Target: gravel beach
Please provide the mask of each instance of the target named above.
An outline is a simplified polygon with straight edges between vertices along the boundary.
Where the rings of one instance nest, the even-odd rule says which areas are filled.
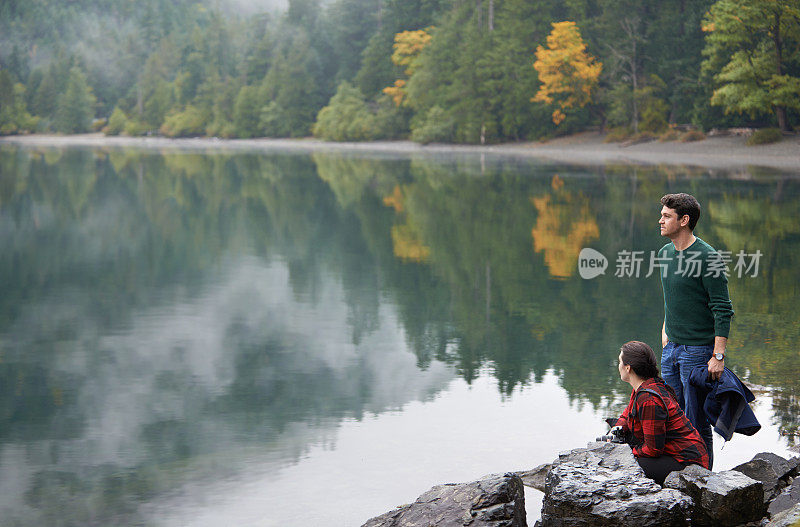
[[[31,147],[61,147],[68,146],[91,147],[131,147],[165,149],[200,149],[283,151],[324,151],[395,154],[483,154],[527,158],[535,158],[581,165],[616,163],[648,165],[678,165],[726,169],[746,167],[766,167],[800,173],[800,135],[788,135],[779,143],[747,147],[745,137],[739,136],[710,137],[700,141],[683,143],[653,141],[627,146],[617,143],[604,143],[602,134],[595,132],[586,132],[542,142],[511,143],[487,146],[438,144],[422,145],[408,141],[363,142],[343,143],[321,141],[316,139],[233,139],[199,138],[172,139],[160,137],[130,137],[106,136],[102,134],[59,135],[29,135],[0,137],[0,144],[13,144]]]

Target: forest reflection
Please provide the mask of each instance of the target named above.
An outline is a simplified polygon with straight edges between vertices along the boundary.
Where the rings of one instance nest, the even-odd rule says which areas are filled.
[[[624,391],[613,366],[620,344],[634,338],[657,345],[664,308],[658,277],[615,277],[614,258],[622,250],[654,251],[665,243],[657,229],[660,195],[684,190],[697,196],[705,208],[696,234],[719,249],[763,253],[757,277],[731,275],[730,290],[736,312],[730,344],[732,368],[746,380],[772,389],[775,415],[786,434],[796,434],[800,417],[800,357],[796,351],[800,322],[797,307],[800,259],[800,181],[789,175],[755,169],[733,174],[683,167],[606,166],[593,169],[509,160],[357,157],[337,154],[283,155],[100,150],[1,149],[0,159],[0,441],[36,437],[49,425],[51,438],[74,438],[85,423],[78,384],[89,382],[80,368],[64,368],[70,353],[101,368],[109,346],[134,346],[121,337],[144,308],[193,302],[236,261],[237,288],[258,290],[283,276],[277,264],[285,266],[289,297],[316,306],[326,306],[331,276],[339,286],[347,309],[341,323],[349,345],[361,351],[344,359],[343,373],[299,344],[313,327],[285,331],[252,319],[261,301],[277,295],[271,288],[243,307],[231,299],[219,346],[229,354],[224,395],[205,394],[209,408],[260,429],[281,430],[297,420],[332,418],[402,405],[405,400],[373,396],[380,365],[365,366],[371,348],[386,337],[380,311],[391,304],[418,370],[430,371],[430,382],[415,387],[420,393],[433,394],[446,382],[442,362],[469,382],[488,369],[504,394],[554,371],[573,402],[603,407]],[[593,247],[610,259],[606,274],[589,281],[577,275],[577,257],[583,247]],[[168,420],[138,431],[155,444],[200,431]],[[166,367],[153,382],[178,394],[187,379]],[[163,352],[177,355],[194,341],[188,333]],[[267,378],[283,392],[262,391]],[[314,388],[300,395],[291,381]],[[254,410],[253,396],[270,403]],[[141,484],[141,471],[124,485]],[[255,267],[240,263],[243,256],[260,263]],[[161,454],[175,460],[190,453]],[[266,313],[263,320],[287,320]]]
[[[99,271],[105,259],[116,262],[105,270],[130,276],[99,275],[107,287],[125,288],[134,296],[143,289],[134,276],[154,261],[139,250],[142,243],[159,255],[158,269],[147,269],[147,279],[168,281],[177,273],[198,276],[228,251],[249,251],[263,255],[281,254],[289,263],[297,293],[313,289],[314,276],[330,265],[340,273],[356,304],[385,288],[402,308],[410,340],[422,339],[414,347],[423,366],[432,356],[456,363],[467,380],[480,365],[490,361],[506,391],[551,367],[564,371],[565,385],[575,396],[597,401],[614,372],[569,365],[601,366],[590,357],[602,357],[603,367],[620,340],[632,335],[655,341],[662,312],[658,279],[613,277],[613,257],[621,250],[657,250],[664,242],[656,230],[658,199],[664,192],[686,190],[698,196],[705,207],[698,234],[720,249],[763,252],[758,277],[732,277],[730,287],[736,310],[732,351],[754,382],[780,386],[792,379],[778,363],[797,333],[794,293],[798,275],[798,183],[793,177],[754,171],[747,178],[689,168],[609,166],[591,171],[561,166],[497,161],[482,169],[468,159],[450,162],[421,159],[383,159],[324,154],[301,156],[232,155],[177,152],[156,154],[133,150],[3,150],[0,201],[4,218],[14,220],[13,250],[4,250],[5,299],[30,295],[33,268],[41,285],[55,281],[74,262],[88,264],[83,272],[69,273],[70,280]],[[577,257],[582,247],[593,247],[609,257],[610,267],[602,278],[587,282],[577,277]],[[114,234],[75,247],[65,236],[92,216],[114,223]],[[377,299],[353,307],[365,320],[354,320],[354,335],[368,330]],[[132,307],[125,295],[109,313]],[[37,239],[44,235],[49,239],[47,256]],[[99,203],[113,216],[100,218]],[[19,308],[5,300],[5,311]]]

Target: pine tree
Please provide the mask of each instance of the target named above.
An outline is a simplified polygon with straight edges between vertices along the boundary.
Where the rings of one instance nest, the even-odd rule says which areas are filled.
[[[63,133],[80,133],[89,131],[94,113],[95,98],[83,72],[78,66],[74,66],[69,73],[65,92],[58,99],[54,125],[56,131]]]
[[[0,72],[0,135],[5,135],[32,131],[36,125],[36,121],[28,112],[25,103],[25,86],[21,83],[15,83],[12,75],[10,71],[3,69]]]
[[[362,53],[366,48],[370,38],[378,28],[378,18],[380,6],[380,0],[336,0],[326,11],[326,21],[328,25],[332,49],[335,54],[338,65],[336,79],[340,80],[351,81],[358,72],[361,65]]]
[[[31,109],[35,115],[52,119],[56,110],[58,96],[65,90],[66,84],[69,74],[70,65],[65,61],[67,57],[58,56],[46,69],[34,95]]]
[[[361,67],[354,80],[356,87],[369,97],[379,92],[394,81],[401,69],[392,64],[391,59],[394,36],[398,33],[405,31],[413,31],[429,27],[433,24],[444,9],[450,7],[450,3],[443,0],[383,0],[377,15],[378,30],[369,40],[361,58]]]
[[[560,5],[553,3],[533,3],[526,0],[507,0],[500,4],[496,14],[495,29],[492,33],[492,45],[482,62],[488,70],[486,84],[487,99],[497,113],[498,133],[499,138],[516,140],[532,137],[539,137],[551,132],[553,127],[547,105],[530,103],[530,94],[535,92],[539,85],[537,73],[529,61],[539,43],[543,43],[551,28],[549,21],[555,19],[559,14]]]
[[[396,78],[396,72],[398,68],[393,65],[390,59],[392,53],[393,35],[385,31],[379,31],[372,36],[362,54],[360,69],[354,78],[354,82],[361,92],[371,96],[379,93]]]
[[[773,111],[780,129],[786,130],[790,129],[787,109],[800,110],[800,33],[800,4],[795,0],[754,0],[744,3],[732,0],[720,0],[712,7],[704,21],[703,29],[707,33],[705,54],[708,58],[703,67],[715,72],[714,78],[718,86],[711,98],[712,104],[724,107],[726,112],[748,113],[751,117]]]
[[[235,101],[233,113],[233,122],[234,132],[237,137],[249,138],[261,135],[262,130],[260,124],[260,109],[263,104],[261,89],[255,86],[243,86],[239,92]]]
[[[269,136],[289,136],[298,137],[309,135],[314,121],[325,100],[322,89],[323,81],[319,57],[311,46],[309,38],[299,28],[294,36],[277,55],[264,81],[265,99],[271,102],[269,124],[264,131]]]

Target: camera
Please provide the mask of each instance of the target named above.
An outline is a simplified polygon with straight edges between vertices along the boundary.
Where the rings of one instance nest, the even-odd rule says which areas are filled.
[[[598,437],[596,439],[597,442],[606,442],[619,443],[624,444],[629,443],[629,435],[623,428],[619,426],[614,426],[609,432],[609,434]]]

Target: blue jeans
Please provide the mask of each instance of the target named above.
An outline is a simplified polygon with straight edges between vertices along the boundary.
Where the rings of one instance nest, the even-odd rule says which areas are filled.
[[[714,345],[702,345],[698,346],[682,345],[669,341],[662,351],[661,366],[663,379],[675,391],[680,405],[686,416],[702,437],[707,447],[709,459],[709,469],[713,464],[713,443],[712,430],[703,410],[702,401],[698,401],[694,387],[689,385],[689,376],[692,369],[697,366],[707,364],[711,358],[714,349]]]

